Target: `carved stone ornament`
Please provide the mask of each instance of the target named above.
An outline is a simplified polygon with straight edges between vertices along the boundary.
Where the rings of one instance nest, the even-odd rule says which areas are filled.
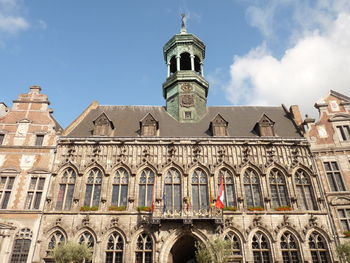
[[[187,92],[194,90],[193,89],[193,88],[190,83],[185,83],[181,85],[181,87],[182,91]]]
[[[183,94],[185,95],[181,95],[181,106],[186,107],[193,107],[194,105],[194,98],[192,94]]]

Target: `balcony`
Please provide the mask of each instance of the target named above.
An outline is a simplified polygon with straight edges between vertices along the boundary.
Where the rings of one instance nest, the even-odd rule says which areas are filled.
[[[163,205],[155,205],[154,209],[152,213],[152,218],[151,222],[154,224],[159,224],[163,221],[183,221],[183,224],[191,224],[195,221],[214,221],[215,224],[223,224],[223,214],[222,210],[215,207],[204,208],[202,209],[193,209],[192,207],[186,208],[175,209],[169,208],[164,209]]]

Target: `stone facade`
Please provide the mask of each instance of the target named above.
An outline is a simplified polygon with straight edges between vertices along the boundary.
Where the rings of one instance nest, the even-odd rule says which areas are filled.
[[[163,89],[167,107],[129,106],[104,106],[94,102],[68,127],[61,133],[60,128],[51,115],[47,98],[37,86],[31,87],[29,93],[20,95],[11,109],[0,103],[0,170],[1,174],[0,219],[0,258],[7,262],[51,262],[54,247],[69,240],[85,243],[93,250],[93,263],[148,262],[163,263],[194,262],[195,241],[207,243],[217,237],[232,240],[231,262],[338,262],[335,250],[340,238],[345,237],[340,225],[348,218],[336,219],[341,208],[346,214],[348,203],[349,147],[346,137],[333,131],[345,127],[349,121],[349,102],[345,96],[333,93],[317,106],[321,109],[321,118],[318,124],[307,118],[309,142],[303,135],[303,121],[296,105],[288,110],[284,107],[206,107],[206,97],[209,86],[203,76],[204,43],[186,31],[184,24],[180,33],[174,36],[164,47],[164,54],[169,70]],[[344,190],[331,192],[322,162],[336,162],[344,180]],[[222,177],[224,182],[224,210],[214,207]],[[188,53],[187,61],[181,68],[181,55]],[[332,176],[337,177],[339,172],[331,170]],[[193,112],[188,120],[185,111]],[[320,132],[318,126],[325,128]]]
[[[24,250],[29,248],[27,262],[31,262],[34,257],[34,249],[37,241],[47,189],[49,184],[57,138],[61,128],[51,116],[52,111],[49,107],[49,102],[47,96],[40,93],[40,87],[36,86],[31,86],[28,94],[21,94],[18,99],[14,101],[12,108],[4,107],[1,114],[0,121],[0,134],[2,139],[0,147],[0,174],[1,178],[0,189],[0,254],[1,262],[11,262],[10,257],[13,262],[20,262],[21,253],[14,253],[13,249],[15,245],[22,246]]]

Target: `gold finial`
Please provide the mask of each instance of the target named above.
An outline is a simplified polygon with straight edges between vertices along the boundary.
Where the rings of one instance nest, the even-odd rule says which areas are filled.
[[[181,24],[181,33],[187,33],[186,26],[186,14],[181,14],[182,21]]]

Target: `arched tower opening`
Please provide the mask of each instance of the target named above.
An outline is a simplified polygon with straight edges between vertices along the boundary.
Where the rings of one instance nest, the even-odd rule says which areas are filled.
[[[191,70],[191,57],[189,53],[185,52],[180,55],[180,70]]]
[[[172,56],[170,60],[170,73],[173,74],[177,71],[176,57],[174,56]]]
[[[194,60],[194,70],[199,73],[201,74],[201,62],[199,57],[195,55]]]

